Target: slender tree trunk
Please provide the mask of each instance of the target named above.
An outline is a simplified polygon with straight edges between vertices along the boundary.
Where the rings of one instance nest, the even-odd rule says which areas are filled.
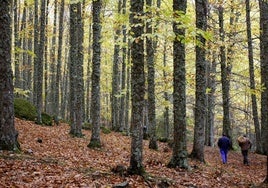
[[[101,67],[100,69],[101,61],[101,18],[102,0],[95,0],[97,1],[93,1],[93,52],[92,61],[93,65],[92,66],[92,93],[91,98],[92,100],[91,104],[91,108],[90,117],[92,117],[92,133],[90,142],[87,147],[101,147],[100,132],[100,81]]]
[[[156,133],[156,124],[155,103],[155,74],[154,59],[155,61],[154,52],[154,43],[152,35],[153,33],[153,23],[151,17],[152,19],[152,0],[146,0],[146,6],[147,8],[146,13],[148,20],[147,22],[146,20],[146,33],[150,37],[146,37],[146,58],[148,73],[147,79],[148,85],[148,121],[149,119],[148,126],[150,138],[149,147],[151,149],[157,150],[158,149]]]
[[[38,90],[37,86],[38,68],[38,63],[39,45],[39,30],[38,11],[38,0],[34,1],[34,55],[35,53],[34,60],[34,69],[33,82],[34,80],[33,87],[33,103],[36,107],[37,105],[37,90]]]
[[[211,61],[207,66],[207,73],[208,71],[207,82],[208,91],[207,98],[208,102],[207,109],[207,118],[205,134],[206,135],[205,140],[205,145],[209,146],[213,146],[214,144],[214,119],[215,113],[214,115],[215,107],[215,100],[216,82],[215,76],[216,74],[216,51],[213,50],[211,54]]]
[[[15,128],[14,121],[14,97],[13,74],[11,64],[11,37],[12,33],[11,26],[11,17],[10,13],[11,7],[11,1],[0,0],[0,46],[0,73],[1,71],[0,78],[0,150],[8,150],[12,151],[16,150],[20,150],[20,146],[18,140],[18,133]]]
[[[229,137],[231,140],[232,133],[231,129],[230,112],[229,105],[230,107],[230,93],[229,95],[230,87],[230,75],[228,75],[228,70],[230,66],[229,62],[227,62],[225,52],[226,54],[226,49],[224,44],[225,40],[225,38],[223,12],[224,9],[221,4],[218,10],[219,11],[219,15],[220,39],[222,43],[222,44],[220,47],[220,54],[221,74],[222,93],[223,109],[223,133]]]
[[[258,153],[262,153],[261,136],[259,119],[258,118],[258,109],[256,96],[255,91],[256,87],[255,86],[255,82],[254,65],[253,48],[252,39],[251,28],[250,9],[250,4],[249,0],[246,0],[246,11],[247,29],[248,49],[249,68],[250,80],[250,89],[252,90],[251,94],[251,98],[253,117],[254,125],[255,129],[256,141],[256,152]]]
[[[38,124],[42,124],[42,120],[43,102],[43,62],[44,56],[45,42],[45,38],[46,32],[45,34],[46,23],[45,25],[46,17],[46,0],[42,0],[41,2],[41,6],[40,25],[40,35],[39,50],[37,56],[38,56],[37,61],[37,66],[38,64],[36,79],[37,77],[36,84],[36,92],[37,116],[37,122]]]
[[[135,1],[137,0],[130,0],[130,16],[131,32],[132,36],[135,40],[131,44],[131,60],[132,64],[131,73],[131,98],[132,104],[131,127],[131,152],[130,165],[128,170],[130,174],[135,174],[142,175],[144,172],[142,161],[143,147],[143,110],[144,106],[145,84],[144,59],[144,42],[142,36],[144,27],[143,24],[143,20],[139,17],[143,15],[144,0]]]
[[[119,53],[120,49],[119,40],[120,30],[120,26],[117,26],[115,33],[114,42],[115,40],[114,50],[113,65],[113,69],[112,88],[112,95],[111,99],[112,99],[111,103],[112,115],[112,128],[116,131],[120,131],[121,127],[119,123],[119,108],[120,90],[120,86],[119,81],[120,83],[119,70]],[[117,14],[120,14],[121,10],[121,0],[119,0],[118,3],[118,7]]]
[[[206,39],[201,35],[197,35],[196,39],[200,44],[196,46],[196,75],[195,106],[195,117],[194,136],[194,140],[193,149],[191,155],[192,158],[195,158],[202,162],[205,162],[204,155],[205,131],[204,133],[205,128],[207,103],[206,92],[206,85],[207,87],[206,78],[206,51],[205,47]],[[195,3],[196,9],[195,7],[196,13],[196,28],[206,32],[207,24],[207,0],[196,0]]]
[[[54,116],[56,116],[56,109],[57,104],[55,100],[56,98],[56,78],[57,74],[56,63],[56,47],[57,29],[57,24],[58,6],[58,0],[54,0],[54,10],[53,27],[53,31],[51,44],[50,55],[50,91],[49,100],[48,100],[50,103],[50,110],[49,112]],[[61,35],[62,35],[62,33],[58,33]]]
[[[57,122],[59,120],[60,112],[59,114],[60,108],[60,103],[59,99],[60,93],[59,91],[61,79],[62,55],[63,37],[64,32],[63,21],[64,12],[65,0],[61,0],[60,8],[59,21],[58,46],[57,66],[56,74],[55,87],[55,105],[54,103],[55,111],[54,118]],[[61,110],[63,110],[62,107]]]
[[[121,90],[122,92],[120,100],[120,109],[119,115],[120,113],[119,120],[120,126],[122,127],[122,131],[127,131],[126,124],[125,125],[126,113],[126,63],[127,51],[126,47],[127,41],[127,29],[125,24],[123,24],[122,27],[123,40],[122,59],[122,68],[121,73],[122,77]],[[121,11],[124,16],[126,13],[126,0],[123,0],[122,2],[122,6]]]
[[[17,0],[13,0],[14,12],[13,16],[14,26],[14,41],[15,51],[14,56],[15,78],[14,87],[16,88],[20,88],[21,86],[21,79],[20,66],[19,55],[20,57],[20,52],[19,48],[21,48],[21,46],[19,34],[19,4]]]

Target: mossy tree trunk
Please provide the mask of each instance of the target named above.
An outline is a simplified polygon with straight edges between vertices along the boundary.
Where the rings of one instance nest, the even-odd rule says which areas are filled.
[[[173,3],[174,21],[173,26],[173,30],[176,36],[173,42],[173,63],[174,61],[173,70],[174,68],[173,75],[173,95],[174,103],[173,101],[174,125],[174,138],[173,152],[172,157],[167,167],[175,168],[176,167],[184,168],[188,169],[188,163],[187,159],[188,155],[187,150],[186,127],[186,81],[185,58],[185,44],[181,38],[181,36],[185,36],[185,29],[181,27],[181,23],[177,20],[182,16],[177,12],[181,12],[181,14],[186,14],[187,0],[179,0],[181,1],[174,0]]]
[[[93,23],[92,27],[93,33],[93,43],[92,45],[93,49],[92,64],[93,62],[92,69],[92,76],[91,103],[90,116],[92,119],[92,133],[90,142],[87,147],[101,147],[100,130],[100,73],[101,69],[100,65],[101,61],[101,16],[102,4],[102,0],[95,0],[97,1],[93,1]]]
[[[131,152],[130,165],[128,170],[130,174],[135,174],[142,175],[144,172],[144,168],[142,163],[143,145],[143,112],[144,106],[145,84],[144,59],[144,42],[142,36],[144,27],[142,18],[143,14],[144,0],[130,0],[130,16],[131,32],[133,39],[131,45],[131,61],[132,65],[131,70],[131,98],[132,104],[131,127]]]
[[[206,41],[204,37],[200,34],[195,38],[198,42],[195,48],[196,54],[196,65],[195,63],[196,71],[196,79],[195,84],[196,82],[195,93],[195,113],[194,138],[193,149],[191,153],[191,157],[203,162],[205,161],[204,156],[204,150],[205,136],[204,132],[206,119],[206,108],[207,104],[206,91],[207,84],[206,83],[206,54],[205,45]],[[206,31],[207,25],[207,0],[195,0],[196,20],[196,28],[202,31]]]
[[[13,78],[13,74],[11,64],[11,19],[10,14],[11,6],[10,1],[0,0],[0,48],[0,73],[1,71],[0,78],[0,150],[14,150],[21,149],[17,139],[18,137],[18,133],[15,129],[14,120],[14,109]]]
[[[156,122],[155,101],[155,69],[154,65],[155,57],[154,50],[153,31],[152,12],[152,0],[146,0],[146,8],[147,6],[146,14],[148,19],[146,22],[146,34],[148,34],[148,37],[146,37],[146,58],[148,73],[147,79],[148,85],[148,125],[150,138],[149,147],[151,149],[157,150],[158,149],[156,133]]]

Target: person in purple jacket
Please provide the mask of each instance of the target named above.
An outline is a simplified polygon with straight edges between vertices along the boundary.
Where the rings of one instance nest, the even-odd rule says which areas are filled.
[[[220,149],[220,153],[223,164],[226,164],[227,163],[227,159],[228,151],[231,147],[231,142],[229,138],[224,134],[223,134],[221,138],[218,141],[218,146]]]

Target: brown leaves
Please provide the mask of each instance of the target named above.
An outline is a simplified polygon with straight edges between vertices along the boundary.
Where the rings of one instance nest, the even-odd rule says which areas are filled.
[[[90,131],[83,131],[85,138],[74,138],[69,135],[69,126],[64,124],[52,127],[46,127],[40,126],[28,121],[23,121],[16,118],[16,128],[19,132],[19,140],[23,152],[19,154],[3,151],[0,152],[0,187],[110,187],[124,183],[129,185],[129,187],[157,187],[161,186],[176,187],[248,187],[251,185],[260,183],[264,179],[266,171],[265,166],[267,157],[250,153],[249,157],[251,162],[251,166],[244,166],[242,163],[242,155],[238,152],[230,152],[228,162],[226,165],[221,164],[218,148],[206,148],[205,155],[206,165],[189,159],[189,164],[193,167],[191,171],[186,171],[182,169],[170,169],[166,167],[171,157],[172,151],[165,148],[169,147],[164,143],[159,143],[159,151],[148,150],[148,140],[144,141],[144,152],[143,163],[148,176],[144,177],[138,176],[126,176],[125,169],[129,166],[130,152],[130,138],[122,135],[119,133],[101,134],[103,146],[100,150],[89,149],[87,146],[90,140]],[[119,166],[124,167],[123,171],[115,172],[111,170]]]

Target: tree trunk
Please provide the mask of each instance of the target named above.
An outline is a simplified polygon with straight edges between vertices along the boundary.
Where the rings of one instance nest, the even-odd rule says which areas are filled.
[[[89,147],[101,147],[100,132],[100,74],[101,52],[101,18],[102,0],[95,0],[97,1],[93,1],[93,51],[92,64],[93,62],[92,69],[92,83],[91,108],[90,117],[92,117],[92,133],[90,142],[88,146]]]
[[[189,168],[187,159],[188,155],[187,149],[186,126],[186,81],[185,58],[185,44],[181,38],[182,36],[185,37],[185,29],[181,27],[181,23],[174,21],[173,26],[173,30],[176,37],[175,38],[173,44],[173,60],[174,64],[173,81],[173,89],[174,87],[173,95],[173,99],[174,127],[174,138],[173,152],[172,157],[168,165],[168,166],[173,168],[177,167],[184,168]],[[181,14],[186,14],[187,0],[179,0],[181,1],[173,0],[173,8],[174,16],[175,20],[180,16],[177,12],[181,12]]]
[[[131,152],[130,165],[128,170],[130,174],[136,174],[140,175],[144,174],[144,170],[142,162],[143,146],[143,110],[144,106],[145,86],[144,58],[144,42],[142,36],[144,27],[143,26],[143,19],[139,17],[143,15],[144,0],[130,0],[130,15],[131,33],[134,40],[131,44],[131,60],[132,64],[131,73],[131,98],[132,104],[131,127]]]
[[[252,92],[251,93],[251,98],[253,117],[254,125],[255,129],[256,141],[256,152],[260,154],[262,153],[261,136],[259,119],[258,118],[258,109],[256,96],[255,91],[256,87],[255,86],[255,82],[254,65],[253,48],[251,31],[251,27],[250,10],[250,4],[249,0],[246,0],[246,13],[247,31],[248,51],[249,66],[250,82],[250,88]]]
[[[83,37],[82,24],[82,20],[81,13],[82,15],[81,3],[70,4],[70,67],[69,65],[70,79],[70,109],[71,127],[70,134],[71,134],[77,137],[82,137],[83,108],[82,103],[84,97],[83,86],[83,67],[82,69],[83,62],[82,47]]]
[[[13,83],[13,76],[11,64],[11,33],[12,35],[11,28],[11,19],[10,12],[11,8],[10,3],[11,1],[0,0],[0,48],[0,73],[1,71],[0,78],[0,150],[8,150],[12,151],[16,150],[20,150],[20,146],[18,142],[18,133],[15,129],[14,120],[14,97],[13,90],[14,92]]]
[[[46,0],[42,0],[41,2],[41,6],[40,25],[40,34],[39,47],[38,54],[35,54],[38,56],[37,61],[37,67],[36,72],[37,70],[37,76],[35,73],[36,79],[36,97],[37,115],[37,120],[36,120],[38,124],[42,124],[42,120],[43,102],[43,61],[45,45],[45,39],[46,31],[45,33],[46,23],[45,25],[46,17]]]
[[[56,74],[55,87],[55,96],[54,103],[55,101],[54,108],[55,108],[54,115],[54,119],[59,120],[60,112],[59,114],[60,108],[60,103],[59,99],[60,93],[59,94],[60,82],[62,81],[61,77],[62,57],[63,36],[64,32],[63,21],[64,12],[65,0],[61,0],[60,8],[59,21],[58,46],[57,66]],[[61,110],[63,110],[62,108]]]
[[[197,35],[196,39],[200,45],[196,45],[196,75],[195,106],[195,117],[194,136],[194,140],[193,149],[191,155],[192,158],[195,158],[202,162],[205,162],[204,155],[205,131],[206,113],[207,100],[206,99],[206,67],[207,69],[206,62],[206,51],[205,47],[206,39],[201,35]],[[196,13],[196,28],[206,32],[207,24],[207,0],[196,0],[195,3],[196,9],[195,7]]]
[[[261,115],[262,135],[261,133],[263,144],[263,149],[265,155],[266,153],[267,157],[267,167],[266,178],[263,183],[268,183],[268,145],[267,141],[268,135],[268,112],[267,114],[268,108],[268,21],[267,23],[268,17],[268,2],[263,0],[259,0],[260,12],[260,32],[261,30],[260,37],[260,51],[261,71],[261,83],[263,87],[263,90],[261,94]]]
[[[229,62],[226,61],[226,57],[225,52],[226,54],[226,49],[224,44],[225,42],[224,23],[223,12],[224,8],[220,5],[219,9],[219,15],[220,39],[222,43],[222,44],[220,47],[220,54],[221,74],[222,93],[223,109],[223,134],[227,135],[230,138],[230,140],[232,135],[230,117],[230,108],[229,110],[230,102],[230,93],[229,95],[230,89],[230,77],[228,69],[230,69],[230,65]]]
[[[122,77],[121,92],[122,90],[120,105],[120,111],[119,122],[122,128],[122,131],[127,131],[126,122],[125,123],[126,115],[126,77],[126,71],[127,55],[127,51],[126,47],[127,41],[127,35],[126,26],[127,25],[123,24],[122,29],[123,38],[122,61],[122,68],[121,73]],[[126,13],[126,0],[123,0],[122,3],[122,11],[123,17]]]
[[[268,17],[268,2],[263,0],[259,0],[260,8],[260,32],[261,30],[260,37],[260,52],[261,72],[261,84],[263,88],[261,95],[261,126],[262,124],[261,131],[263,151],[263,153],[268,155],[268,145],[267,141],[268,135],[268,87],[268,21],[267,23]]]
[[[158,149],[156,132],[156,127],[155,96],[155,69],[154,65],[155,61],[154,52],[154,46],[152,34],[153,34],[152,21],[152,0],[146,0],[146,6],[147,8],[146,13],[148,20],[146,23],[146,33],[150,37],[146,37],[146,58],[148,73],[147,81],[148,83],[148,121],[149,119],[148,126],[150,138],[149,147],[151,149],[157,150]]]
[[[114,46],[113,66],[113,70],[112,87],[111,107],[112,111],[112,129],[116,131],[120,131],[121,127],[119,123],[119,112],[120,86],[119,81],[120,83],[119,70],[119,57],[120,47],[119,42],[120,30],[120,26],[115,24],[117,28],[116,28],[114,40],[115,45]],[[121,0],[119,0],[118,3],[118,9],[117,14],[120,14],[121,10]]]

